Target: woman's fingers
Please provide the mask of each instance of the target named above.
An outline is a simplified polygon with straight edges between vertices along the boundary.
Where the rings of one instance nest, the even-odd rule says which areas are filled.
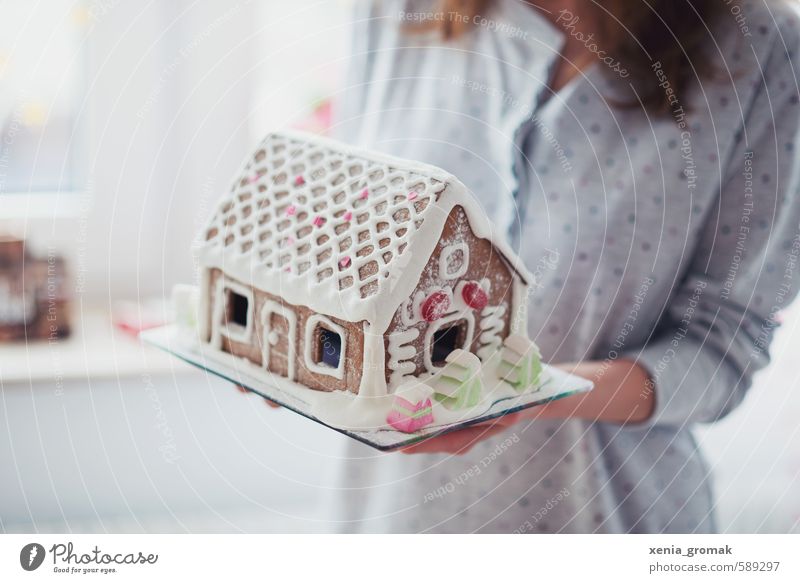
[[[416,444],[410,445],[400,450],[401,453],[409,454],[428,453],[447,453],[459,455],[467,452],[478,443],[503,431],[507,428],[505,425],[495,423],[491,424],[481,424],[451,432],[438,437],[431,438]]]

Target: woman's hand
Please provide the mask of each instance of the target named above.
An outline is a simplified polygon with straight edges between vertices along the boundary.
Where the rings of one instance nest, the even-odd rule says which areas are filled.
[[[595,386],[592,391],[563,398],[538,407],[534,407],[493,420],[407,446],[399,451],[406,454],[423,453],[448,453],[456,455],[465,453],[481,441],[487,439],[519,422],[556,418],[560,419],[577,418],[588,420],[621,423],[633,423],[645,421],[651,415],[654,405],[653,383],[646,371],[636,363],[624,359],[608,362],[593,361],[584,363],[557,365],[560,369],[593,381]]]
[[[471,426],[436,437],[427,439],[418,443],[407,446],[399,450],[401,453],[408,454],[431,453],[446,453],[458,455],[466,453],[478,443],[506,430],[507,428],[521,420],[521,412],[507,415],[496,419]]]
[[[478,443],[495,435],[522,421],[530,422],[539,419],[563,419],[576,418],[588,420],[621,423],[633,423],[645,421],[652,413],[655,401],[652,381],[646,371],[636,363],[625,359],[608,362],[591,361],[583,363],[556,365],[562,370],[593,381],[595,386],[592,391],[571,396],[449,433],[407,446],[399,451],[406,454],[427,453],[448,453],[456,455],[464,454]],[[264,398],[264,402],[273,409],[281,408],[278,404]],[[236,385],[236,389],[243,393],[250,392],[242,386]]]

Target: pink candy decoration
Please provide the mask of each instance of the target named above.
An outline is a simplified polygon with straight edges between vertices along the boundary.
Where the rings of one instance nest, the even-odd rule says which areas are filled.
[[[369,195],[369,190],[366,188],[364,188],[362,192],[360,194],[360,199],[366,199]]]
[[[415,404],[401,397],[395,397],[393,408],[387,416],[387,421],[391,426],[399,431],[406,433],[412,433],[434,422],[430,398],[425,399]]]
[[[412,201],[416,199],[418,197],[418,193],[415,191],[413,191],[408,193],[408,200]]]
[[[348,266],[351,262],[351,261],[350,257],[344,257],[339,261],[339,265],[344,268]]]
[[[347,222],[351,221],[351,220],[353,216],[352,212],[348,211],[343,215],[343,219]]]
[[[305,180],[303,176],[301,175],[297,175],[294,180],[294,184],[297,186],[301,186],[305,184]]]
[[[286,214],[287,216],[291,216],[295,215],[296,211],[296,207],[294,205],[290,205],[286,210]]]
[[[258,172],[253,176],[248,179],[248,182],[252,184],[252,183],[256,182],[266,174],[267,173],[263,171],[259,171],[261,172]]]
[[[320,227],[325,224],[326,219],[318,215],[312,220],[312,224],[313,224],[318,227]]]

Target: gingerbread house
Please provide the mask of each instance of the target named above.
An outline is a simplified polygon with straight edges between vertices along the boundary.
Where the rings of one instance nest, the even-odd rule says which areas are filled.
[[[410,378],[437,371],[456,348],[469,351],[484,361],[499,350],[518,325],[524,326],[528,274],[510,249],[492,237],[492,227],[463,184],[440,168],[356,149],[338,142],[296,132],[270,134],[254,151],[203,232],[199,257],[202,269],[199,337],[209,350],[244,358],[263,373],[313,389],[350,391],[367,396],[384,396]]]

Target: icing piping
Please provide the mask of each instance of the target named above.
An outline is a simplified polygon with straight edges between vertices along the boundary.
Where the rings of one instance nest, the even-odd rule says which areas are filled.
[[[480,346],[477,352],[478,357],[483,361],[488,360],[491,356],[497,352],[502,343],[501,333],[503,328],[503,318],[506,312],[506,307],[504,303],[498,306],[487,306],[481,313],[481,333],[479,337]]]
[[[396,387],[408,377],[412,377],[417,367],[412,360],[416,353],[415,346],[408,345],[419,337],[419,328],[412,327],[405,330],[398,330],[388,336],[388,352],[389,359],[388,366],[390,371],[390,387]]]
[[[364,343],[363,364],[362,375],[358,394],[356,400],[367,400],[371,398],[384,396],[388,394],[388,390],[385,375],[384,335],[374,331],[371,325],[365,322],[363,335]]]
[[[210,270],[202,268],[199,280],[199,303],[198,307],[199,319],[199,337],[205,341],[211,342],[211,319],[214,315],[210,305],[210,280],[211,282]]]
[[[295,313],[286,307],[272,300],[267,300],[264,305],[261,311],[261,319],[263,332],[266,341],[262,342],[262,353],[263,367],[269,371],[269,361],[273,343],[278,343],[277,333],[271,330],[270,321],[270,315],[274,313],[287,319],[289,327],[288,334],[288,353],[286,356],[288,364],[287,371],[287,377],[290,381],[295,379],[296,367],[297,318]]]
[[[439,258],[439,276],[443,279],[455,279],[461,277],[467,273],[469,265],[469,248],[465,242],[458,242],[447,246],[442,249]],[[451,256],[459,251],[462,253],[462,261],[455,272],[449,272]]]

